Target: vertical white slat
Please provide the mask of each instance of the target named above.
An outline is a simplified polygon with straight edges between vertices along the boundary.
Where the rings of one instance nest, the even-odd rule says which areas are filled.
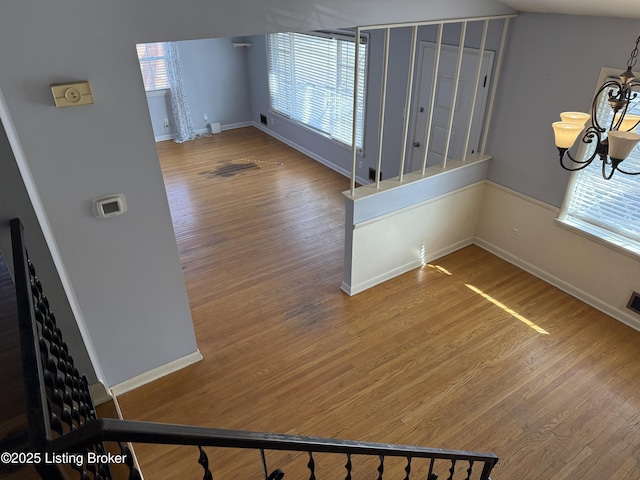
[[[451,137],[454,119],[455,108],[459,86],[459,82],[464,50],[464,44],[466,37],[466,32],[468,21],[463,21],[460,40],[455,78],[453,88],[452,103],[451,101],[449,120],[447,132],[447,137],[443,157],[443,169],[446,167],[447,159],[450,146]]]
[[[384,120],[386,105],[386,94],[387,90],[388,68],[390,35],[390,28],[385,28],[385,39],[383,57],[383,73],[381,93],[381,105],[379,121],[378,136],[378,156],[376,166],[376,174],[375,185],[377,189],[379,189],[380,183],[380,175],[382,164],[383,130],[384,132]]]
[[[503,58],[507,34],[510,21],[510,17],[506,17],[503,29],[502,36],[498,58],[494,76],[492,90],[487,114],[486,119],[487,117],[482,143],[481,152],[484,156],[489,129],[491,121],[495,97]]]
[[[463,164],[466,160],[468,147],[469,145],[475,107],[482,69],[482,64],[486,42],[489,21],[485,19],[484,24],[483,33],[481,42],[476,75],[475,87],[472,101],[467,130],[462,156]]]
[[[405,161],[406,161],[406,155],[410,117],[410,110],[414,76],[415,70],[415,62],[418,26],[413,26],[412,31],[412,40],[410,56],[409,74],[405,107],[405,115],[403,129],[403,142],[399,172],[399,182],[403,181]]]
[[[444,24],[439,24],[437,41],[434,60],[434,65],[430,97],[428,119],[427,119],[424,143],[424,150],[421,173],[424,177],[426,171],[427,159],[431,137],[431,127],[433,120],[437,82],[439,70],[441,51]]]
[[[351,195],[355,195],[357,156],[357,146],[356,139],[357,135],[358,113],[358,97],[359,75],[360,61],[359,57],[360,53],[360,40],[361,30],[358,26],[355,33],[354,83],[353,104],[352,133],[352,160],[351,183],[351,187],[350,191]]]

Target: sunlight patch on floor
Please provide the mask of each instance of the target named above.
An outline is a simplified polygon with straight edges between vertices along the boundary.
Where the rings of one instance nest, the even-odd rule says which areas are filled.
[[[442,273],[450,276],[453,275],[452,273],[443,267],[438,265],[432,264],[425,264],[424,266],[434,269]]]
[[[492,297],[488,295],[479,289],[469,284],[465,284],[465,286],[500,308],[525,324],[531,328],[539,333],[547,335],[550,333],[545,330],[508,307]]]

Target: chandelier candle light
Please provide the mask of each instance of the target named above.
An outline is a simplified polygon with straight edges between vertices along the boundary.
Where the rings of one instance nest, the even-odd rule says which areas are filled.
[[[634,132],[640,123],[640,116],[627,114],[629,103],[637,97],[637,93],[632,91],[634,87],[640,87],[640,81],[636,80],[632,70],[636,63],[640,36],[636,39],[635,46],[627,63],[627,70],[619,75],[619,80],[609,80],[604,83],[597,92],[593,100],[591,108],[591,115],[579,112],[567,112],[561,113],[561,121],[552,124],[555,136],[555,143],[559,151],[561,166],[566,170],[573,171],[580,170],[588,166],[598,156],[602,162],[602,174],[605,179],[610,180],[616,171],[629,175],[639,175],[640,171],[632,172],[620,168],[620,164],[626,159],[640,140],[640,135]],[[608,102],[614,113],[611,123],[608,129],[601,126],[596,115],[600,96],[608,90]],[[589,158],[581,160],[575,159],[569,151],[581,134],[583,144],[592,143],[595,137],[597,144],[595,150]],[[570,166],[566,166],[564,162],[565,154],[574,163]]]

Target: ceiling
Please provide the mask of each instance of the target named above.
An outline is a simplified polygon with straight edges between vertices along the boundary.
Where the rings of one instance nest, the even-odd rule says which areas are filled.
[[[640,0],[499,0],[503,3],[518,11],[545,13],[600,16],[609,17],[632,18],[640,19]]]

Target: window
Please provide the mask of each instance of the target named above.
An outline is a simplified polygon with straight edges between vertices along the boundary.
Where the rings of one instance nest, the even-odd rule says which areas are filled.
[[[167,72],[167,64],[164,43],[151,43],[147,44],[137,44],[137,52],[145,88],[146,92],[168,89],[169,87]]]
[[[559,220],[627,251],[640,255],[640,176],[632,176],[619,173],[614,174],[611,180],[603,180],[601,163],[597,157],[590,166],[572,174]],[[600,96],[597,112],[598,120],[602,126],[611,124],[613,113],[607,101],[607,92]],[[640,171],[640,144],[620,166],[627,171]],[[599,81],[598,86],[605,82],[607,75],[617,75],[623,70],[603,69]],[[629,105],[628,113],[640,114],[640,103],[636,101]],[[587,158],[594,152],[595,142],[584,147],[583,158]]]
[[[354,38],[331,36],[321,36],[292,33],[268,34],[268,52],[269,86],[272,110],[292,119],[335,140],[348,145],[352,144],[353,98],[355,55],[355,43]],[[357,96],[358,125],[355,145],[361,150],[363,144],[366,55],[366,43],[362,43],[360,50],[359,82]]]

